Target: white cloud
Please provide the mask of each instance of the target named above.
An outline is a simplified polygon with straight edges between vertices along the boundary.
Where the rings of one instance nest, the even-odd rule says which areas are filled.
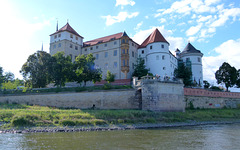
[[[205,0],[205,4],[209,6],[210,5],[215,4],[221,1],[222,0]]]
[[[36,23],[31,23],[27,22],[19,17],[19,15],[11,5],[5,1],[0,1],[0,18],[5,22],[0,24],[1,32],[0,40],[1,42],[1,48],[0,53],[1,51],[0,60],[0,66],[3,67],[4,71],[10,71],[14,73],[16,77],[21,78],[19,71],[29,55],[36,51],[38,49],[34,49],[31,47],[31,43],[29,43],[36,32],[50,25],[50,21],[47,20],[39,22],[39,20],[37,20],[33,19],[38,22]],[[39,50],[41,47],[41,45],[39,40]]]
[[[141,22],[137,24],[137,26],[133,29],[136,30],[137,30],[142,26],[143,22],[142,20]]]
[[[201,29],[202,25],[203,24],[198,24],[197,26],[193,26],[191,27],[186,31],[186,35],[189,36],[195,35],[197,33],[199,33],[197,32]]]
[[[135,3],[133,0],[116,0],[116,2],[115,6],[122,6],[123,9],[123,6],[130,5],[132,6],[136,4]]]
[[[203,75],[206,81],[207,80],[212,82],[216,82],[215,77],[215,73],[219,68],[222,64],[224,62],[228,62],[232,67],[233,65],[236,69],[240,69],[239,64],[240,53],[239,49],[240,45],[240,38],[236,40],[229,40],[223,43],[214,49],[214,51],[219,55],[215,56],[204,56],[203,59]]]
[[[196,21],[199,22],[205,22],[212,18],[212,15],[204,16],[201,15],[197,18],[200,18]]]
[[[232,8],[230,9],[226,9],[222,10],[220,14],[218,19],[211,24],[211,27],[216,27],[223,26],[226,22],[227,21],[228,21],[231,16],[233,18],[233,22],[234,21],[237,19],[235,18],[240,16],[240,8]]]
[[[166,21],[166,19],[165,18],[161,18],[159,19],[160,23],[165,23]]]
[[[106,16],[102,16],[102,18],[106,19],[106,25],[109,26],[119,22],[123,22],[124,21],[128,18],[132,18],[138,16],[139,12],[134,12],[129,14],[128,12],[118,12],[120,13],[116,16],[112,16],[110,15]]]
[[[157,27],[158,29],[164,37],[170,44],[170,47],[169,48],[172,52],[176,50],[176,48],[182,49],[185,45],[184,43],[184,39],[181,37],[174,37],[172,36],[173,32],[170,30],[166,30],[164,26],[164,25],[160,26],[156,26],[152,27],[149,29],[145,30],[141,30],[135,34],[135,35],[131,38],[139,44],[143,44],[142,43]]]

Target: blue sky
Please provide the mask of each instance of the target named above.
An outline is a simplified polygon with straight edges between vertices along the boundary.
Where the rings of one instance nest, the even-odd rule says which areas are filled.
[[[157,27],[170,44],[170,50],[174,52],[177,47],[182,51],[189,41],[204,54],[203,60],[204,78],[212,84],[216,83],[214,74],[221,64],[226,61],[240,70],[240,0],[180,0],[176,1],[170,0],[151,0],[145,1],[141,0],[91,0],[85,1],[81,0],[70,0],[66,1],[60,0],[0,0],[1,34],[0,38],[1,44],[0,66],[2,66],[5,72],[10,71],[14,73],[16,77],[22,78],[19,72],[23,63],[27,60],[28,56],[41,49],[42,41],[45,51],[49,52],[49,35],[55,32],[56,28],[56,20],[58,20],[59,28],[65,25],[68,19],[70,24],[86,41],[116,33],[126,31],[129,36],[135,41],[140,44]]]

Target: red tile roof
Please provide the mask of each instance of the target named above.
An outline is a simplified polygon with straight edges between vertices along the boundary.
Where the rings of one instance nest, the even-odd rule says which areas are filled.
[[[78,34],[69,24],[68,22],[67,24],[60,29],[54,33],[49,36],[65,31],[67,31],[74,34],[83,38],[83,37]]]
[[[86,46],[90,46],[100,43],[102,43],[117,39],[121,38],[123,34],[123,32],[121,32],[116,34],[115,34],[104,37],[103,37],[89,41],[84,42],[85,47]]]
[[[139,48],[143,48],[147,46],[148,44],[156,42],[165,42],[169,44],[163,36],[159,31],[157,28],[148,36],[148,37],[139,47]]]

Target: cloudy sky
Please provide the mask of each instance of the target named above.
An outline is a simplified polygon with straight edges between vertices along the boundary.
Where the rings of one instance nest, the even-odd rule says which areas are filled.
[[[70,24],[86,41],[120,32],[126,31],[129,36],[138,43],[141,44],[146,37],[157,27],[170,44],[170,50],[174,52],[177,47],[182,51],[189,41],[204,54],[203,60],[204,78],[212,84],[216,83],[214,75],[215,72],[223,62],[227,62],[239,69],[240,69],[240,0],[180,0],[176,1],[172,0],[149,0],[145,1],[141,0],[90,0],[86,1],[80,0],[23,0],[0,0],[0,16],[1,20],[0,27],[0,65],[5,72],[10,71],[14,73],[16,77],[21,78],[19,71],[26,60],[28,56],[41,49],[43,43],[44,51],[49,52],[49,35],[55,32],[56,28],[56,22],[58,19],[59,28],[65,25],[68,19]]]

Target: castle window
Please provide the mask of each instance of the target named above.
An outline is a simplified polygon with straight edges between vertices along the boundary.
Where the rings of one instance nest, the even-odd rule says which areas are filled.
[[[118,44],[116,43],[118,42],[114,41],[114,45]]]
[[[117,50],[114,50],[114,52],[113,56],[117,56]]]
[[[73,38],[73,36],[74,35],[70,34],[70,38]]]
[[[157,55],[156,58],[156,60],[159,60],[159,55]]]
[[[201,62],[201,60],[198,56],[198,62]]]
[[[100,59],[99,58],[99,54],[96,54],[96,60]]]
[[[163,60],[165,60],[165,56],[163,54],[162,59]]]
[[[72,61],[72,54],[69,55],[71,59]]]
[[[132,43],[132,46],[134,46],[134,43]]]
[[[128,39],[127,38],[126,43],[128,43]]]
[[[105,52],[105,58],[109,57],[108,56],[108,52]]]
[[[150,49],[152,49],[152,46],[150,46]]]
[[[54,38],[55,40],[57,37],[57,35],[55,35]]]
[[[91,50],[93,50],[92,46],[90,49]]]
[[[61,37],[61,34],[58,34],[58,37]]]
[[[96,49],[98,49],[98,46],[96,46]]]
[[[163,70],[166,70],[166,67],[163,67]]]
[[[107,44],[103,45],[106,47],[107,47]]]
[[[134,69],[134,63],[132,63],[132,69]]]
[[[186,61],[190,61],[190,58],[186,58]]]
[[[105,69],[108,69],[108,63],[105,64]]]
[[[129,54],[129,50],[127,48],[127,54]]]
[[[162,43],[161,47],[164,48],[164,45]]]
[[[72,46],[74,45],[70,44],[70,48],[74,47]]]
[[[60,44],[59,42],[58,47],[61,47],[61,43]]]
[[[87,51],[87,48],[84,50]]]
[[[122,54],[125,54],[125,49],[122,49]]]
[[[127,65],[125,63],[125,59],[123,59],[123,66]]]
[[[144,50],[142,50],[142,54],[144,54]]]
[[[78,40],[78,37],[76,35],[75,39]]]
[[[75,46],[75,50],[78,50],[78,46]]]
[[[117,62],[114,62],[114,63],[113,67],[116,68],[117,68]]]
[[[125,39],[122,39],[122,43],[125,43]]]
[[[56,45],[54,45],[53,47],[55,50],[56,46]]]
[[[75,56],[75,61],[77,57],[78,56]]]
[[[134,57],[134,51],[132,51],[132,57]]]

